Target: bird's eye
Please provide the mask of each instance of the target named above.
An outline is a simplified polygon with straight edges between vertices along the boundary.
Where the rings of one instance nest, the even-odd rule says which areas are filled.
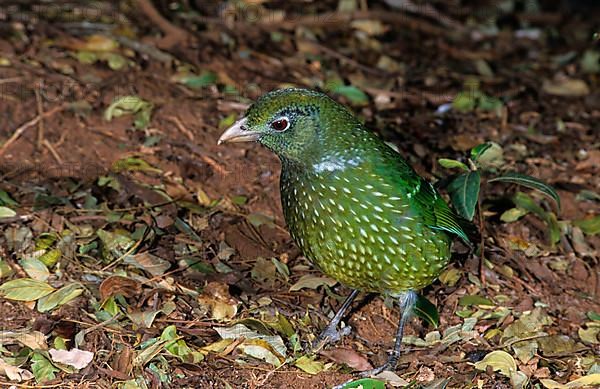
[[[289,120],[285,117],[276,120],[271,123],[271,127],[276,131],[281,132],[286,130],[289,126]]]

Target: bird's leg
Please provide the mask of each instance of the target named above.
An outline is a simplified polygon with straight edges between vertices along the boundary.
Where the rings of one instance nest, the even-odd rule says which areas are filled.
[[[361,373],[361,376],[366,377],[376,375],[383,371],[388,370],[392,371],[395,370],[400,354],[404,329],[405,325],[410,318],[417,299],[417,294],[413,291],[408,291],[399,298],[400,307],[401,311],[399,323],[396,334],[394,349],[393,350],[385,364],[377,368],[367,371]]]
[[[336,330],[338,325],[346,313],[348,309],[360,291],[354,289],[345,300],[340,308],[324,330],[320,334],[315,340],[312,345],[314,351],[319,349],[328,343],[336,342],[351,331],[349,325],[340,331]]]

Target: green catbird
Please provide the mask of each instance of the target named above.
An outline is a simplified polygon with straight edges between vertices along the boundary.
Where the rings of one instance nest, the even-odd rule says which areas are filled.
[[[274,152],[281,160],[280,188],[283,213],[291,236],[307,258],[326,275],[353,289],[333,319],[317,339],[319,344],[338,340],[341,335],[337,326],[359,291],[374,292],[395,298],[399,301],[401,312],[394,348],[386,363],[369,374],[395,369],[400,352],[403,330],[417,299],[416,291],[431,284],[449,262],[453,238],[458,237],[468,243],[469,222],[454,213],[434,187],[414,171],[404,158],[363,125],[349,110],[324,94],[311,90],[291,88],[273,91],[262,96],[247,110],[246,115],[223,133],[218,143],[256,141]]]

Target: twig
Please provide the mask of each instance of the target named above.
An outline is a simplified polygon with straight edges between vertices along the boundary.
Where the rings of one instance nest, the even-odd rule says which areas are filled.
[[[8,77],[10,78],[0,79],[0,85],[2,84],[9,83],[13,83],[20,82],[22,79],[22,77]]]
[[[47,118],[65,109],[67,106],[66,104],[62,104],[57,106],[46,112],[41,115],[39,115],[25,123],[15,130],[13,134],[0,148],[0,156],[2,156],[11,145],[29,128],[36,125],[40,120]]]
[[[485,265],[485,236],[484,232],[485,232],[483,215],[481,205],[481,197],[479,197],[477,205],[478,207],[479,222],[480,234],[481,238],[480,239],[480,260],[479,267],[480,279],[483,287],[486,288]]]
[[[420,4],[416,4],[409,0],[385,0],[386,3],[393,8],[399,9],[420,15],[428,17],[437,21],[444,26],[457,30],[464,30],[464,26],[457,21],[441,13],[431,5],[426,3]]]
[[[260,28],[265,30],[288,29],[294,29],[301,26],[306,27],[334,28],[345,27],[353,20],[366,19],[374,19],[400,26],[432,35],[448,35],[447,29],[436,26],[428,22],[407,15],[403,13],[392,12],[387,11],[366,11],[344,12],[328,12],[319,14],[291,17],[281,21],[275,21],[270,18],[264,18],[254,23],[237,22],[230,26],[233,31],[243,32],[248,29],[253,29]],[[223,18],[206,17],[194,15],[185,17],[200,23],[218,25],[228,25]]]
[[[174,122],[176,126],[190,141],[194,141],[194,139],[195,139],[193,134],[190,130],[186,128],[178,117],[174,116],[167,116],[166,118]]]
[[[40,119],[38,122],[38,130],[36,148],[39,151],[42,147],[44,139],[44,120]],[[37,112],[40,117],[43,117],[43,113],[44,114],[42,101],[38,85],[36,85],[34,89],[36,100]]]
[[[157,46],[161,48],[168,49],[173,47],[185,39],[189,36],[188,32],[172,24],[158,12],[150,0],[137,0],[136,3],[141,10],[150,20],[152,22],[157,25],[160,30],[165,34],[164,37],[157,42]]]
[[[113,36],[113,40],[114,39],[124,46],[129,48],[141,54],[145,54],[149,57],[158,61],[166,63],[172,62],[176,59],[168,53],[165,52],[152,45],[143,43],[137,41],[123,36],[118,36],[117,35]]]
[[[222,175],[226,175],[230,173],[227,169],[220,165],[217,161],[210,157],[205,155],[200,155],[200,158],[214,169],[220,174]]]
[[[33,215],[18,215],[16,216],[0,218],[0,224],[10,224],[14,222],[21,222],[28,221],[33,219]]]
[[[50,142],[46,139],[43,140],[43,145],[49,150],[55,160],[61,165],[63,164],[63,160],[62,159]]]

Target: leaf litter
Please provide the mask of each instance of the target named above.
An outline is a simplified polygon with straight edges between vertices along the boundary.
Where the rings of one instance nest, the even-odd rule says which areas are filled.
[[[118,29],[86,31],[55,22],[56,15],[86,15],[86,5],[36,13],[59,30],[46,31],[22,9],[21,29],[0,36],[0,80],[3,90],[0,208],[0,323],[4,329],[0,349],[0,375],[13,382],[79,382],[79,373],[98,386],[145,387],[143,375],[174,386],[195,386],[332,387],[351,380],[350,372],[379,364],[390,346],[398,311],[387,308],[380,299],[358,307],[343,323],[355,331],[319,355],[312,355],[307,347],[349,291],[312,270],[284,231],[277,195],[277,164],[263,149],[223,150],[213,145],[220,128],[232,123],[253,99],[269,89],[292,85],[323,89],[348,106],[410,160],[411,164],[431,181],[454,174],[461,179],[446,187],[454,204],[465,217],[480,221],[485,249],[468,258],[458,250],[457,260],[438,282],[423,292],[424,304],[409,327],[399,372],[350,382],[344,388],[420,385],[461,387],[468,383],[560,388],[598,385],[598,260],[598,230],[597,97],[598,51],[581,39],[592,27],[584,18],[572,31],[549,20],[525,22],[529,14],[497,7],[486,10],[489,21],[463,20],[465,14],[433,3],[408,14],[386,2],[363,4],[352,1],[306,3],[305,20],[292,5],[252,3],[261,15],[277,10],[277,19],[251,26],[238,11],[224,15],[204,4],[198,10],[168,9],[168,20],[194,30],[206,42],[200,47],[181,42],[176,52],[151,43],[157,33],[150,24],[132,28],[138,18],[109,4],[103,22]],[[362,16],[344,23],[324,23],[317,14],[325,9],[335,10],[333,17],[346,18],[348,10]],[[440,34],[437,25],[468,25],[469,33]],[[37,78],[49,79],[38,99],[32,86]],[[550,41],[553,29],[560,30],[572,44]],[[28,62],[17,56],[26,42],[31,42]],[[511,55],[535,46],[536,58]],[[233,30],[215,22],[222,17],[235,24]],[[505,23],[509,14],[526,30]],[[62,98],[70,108],[52,110]],[[20,129],[16,141],[4,141]],[[569,21],[575,14],[558,15]],[[212,15],[200,23],[198,15]]]

